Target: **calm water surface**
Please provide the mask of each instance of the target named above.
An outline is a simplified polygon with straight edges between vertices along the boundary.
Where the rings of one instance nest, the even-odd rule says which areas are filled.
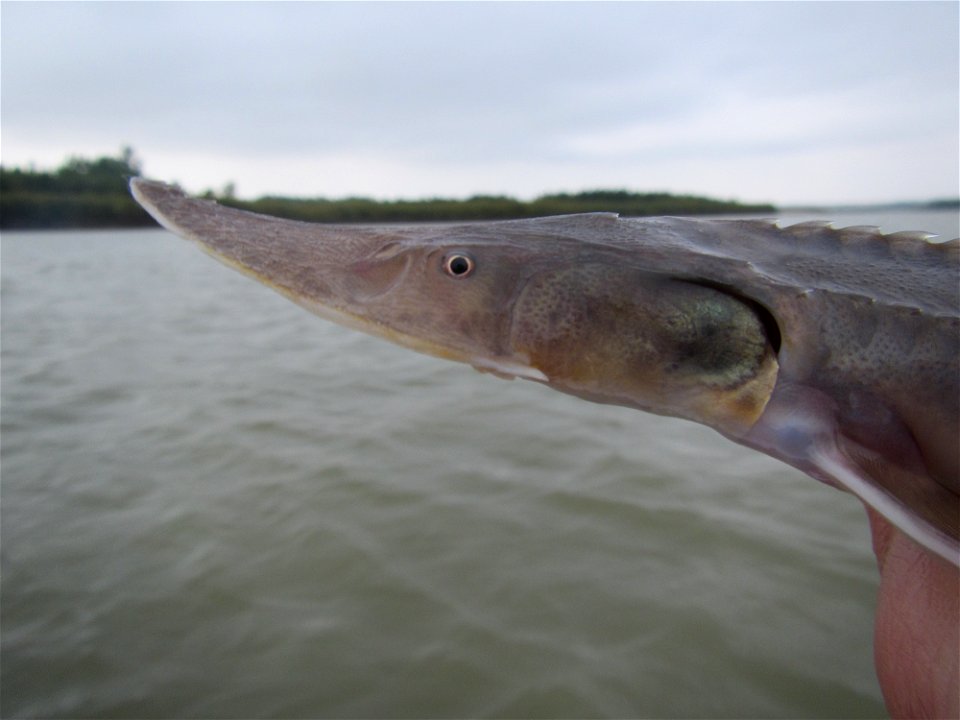
[[[693,424],[580,401],[522,381],[504,382],[330,325],[206,257],[166,232],[153,230],[2,235],[2,713],[4,717],[772,717],[875,717],[885,714],[872,667],[872,619],[877,581],[863,512],[857,501]],[[888,230],[925,229],[956,236],[957,214],[839,216],[843,224],[880,223]]]

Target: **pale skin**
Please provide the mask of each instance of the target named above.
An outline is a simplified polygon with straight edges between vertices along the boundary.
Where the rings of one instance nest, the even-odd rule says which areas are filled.
[[[868,509],[874,549],[881,577],[876,618],[874,651],[877,674],[888,710],[893,718],[960,718],[960,576],[960,569],[920,546],[875,512]]]

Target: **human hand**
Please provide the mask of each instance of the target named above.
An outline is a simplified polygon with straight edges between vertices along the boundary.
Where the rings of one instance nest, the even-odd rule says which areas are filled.
[[[868,508],[874,551],[877,557],[881,578],[875,626],[874,656],[878,678],[888,710],[893,718],[960,718],[960,578],[960,569],[921,547],[874,511]]]

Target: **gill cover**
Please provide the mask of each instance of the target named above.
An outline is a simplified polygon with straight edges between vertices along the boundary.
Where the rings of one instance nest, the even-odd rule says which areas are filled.
[[[552,387],[595,401],[626,405],[653,412],[683,417],[721,428],[729,434],[748,429],[762,413],[777,378],[777,360],[763,322],[749,304],[717,289],[621,265],[590,263],[555,269],[530,278],[515,304],[511,338],[514,349],[529,356],[531,363],[547,376]]]

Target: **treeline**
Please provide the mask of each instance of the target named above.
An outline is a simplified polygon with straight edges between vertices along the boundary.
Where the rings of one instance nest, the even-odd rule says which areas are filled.
[[[124,148],[118,157],[102,157],[94,160],[71,158],[55,171],[48,172],[17,168],[7,169],[0,166],[0,228],[34,229],[124,227],[149,226],[155,222],[129,195],[128,178],[140,175],[140,164],[130,148]]]
[[[378,201],[366,198],[326,199],[301,199],[269,197],[246,201],[234,198],[231,184],[221,194],[209,190],[205,195],[226,205],[291,219],[320,222],[401,222],[500,219],[599,211],[617,212],[629,216],[774,212],[772,205],[750,205],[691,196],[680,196],[663,193],[633,193],[621,190],[545,195],[532,201],[522,201],[504,196],[476,196],[466,199],[435,198],[422,200]],[[150,226],[155,221],[132,200],[128,190],[129,178],[141,175],[141,165],[130,148],[124,148],[117,157],[102,157],[94,160],[71,158],[55,171],[0,167],[0,229],[119,227]]]
[[[751,205],[692,196],[681,196],[664,193],[633,193],[621,190],[599,190],[573,194],[559,194],[545,195],[531,201],[521,201],[510,197],[478,195],[465,199],[436,198],[421,200],[376,201],[364,198],[350,198],[337,200],[266,197],[251,202],[221,197],[222,204],[266,214],[311,222],[403,222],[502,219],[600,211],[617,212],[625,216],[718,214],[731,213],[769,213],[775,211],[772,205]]]

